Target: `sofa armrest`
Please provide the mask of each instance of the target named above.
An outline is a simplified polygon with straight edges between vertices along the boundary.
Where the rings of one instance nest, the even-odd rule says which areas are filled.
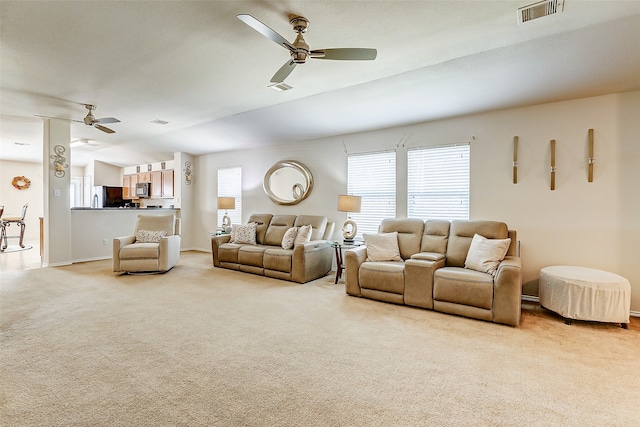
[[[367,247],[363,245],[355,248],[344,251],[344,260],[346,277],[345,280],[345,290],[347,294],[355,296],[361,296],[361,288],[359,282],[359,270],[362,263],[366,261],[367,255]]]
[[[332,250],[325,240],[315,240],[300,244],[294,247],[292,257],[291,276],[291,280],[300,283],[305,283],[325,275],[331,270],[332,256]]]
[[[404,303],[408,305],[430,309],[433,309],[433,292],[434,274],[436,270],[445,266],[445,259],[444,255],[436,253],[420,253],[426,255],[421,257],[414,255],[412,258],[405,261],[405,272]]]
[[[177,264],[180,256],[181,236],[179,235],[173,235],[171,236],[167,236],[162,238],[159,243],[159,271],[167,271]]]
[[[411,256],[411,259],[419,260],[432,261],[438,261],[443,260],[445,259],[445,255],[440,253],[434,252],[420,252]]]
[[[121,248],[127,245],[135,242],[135,236],[129,236],[117,237],[113,239],[112,248],[113,272],[120,272],[120,258],[119,256]]]
[[[515,326],[519,325],[521,314],[522,282],[522,267],[520,257],[514,256],[508,256],[499,264],[494,281],[494,300],[493,321]]]
[[[222,234],[224,235],[211,236],[212,253],[213,265],[216,267],[220,267],[219,254],[219,247],[224,243],[229,243],[231,236],[230,234]]]

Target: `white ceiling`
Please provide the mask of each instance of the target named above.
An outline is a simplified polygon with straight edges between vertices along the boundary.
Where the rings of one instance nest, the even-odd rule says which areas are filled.
[[[108,126],[117,132],[111,135],[79,123],[71,123],[71,139],[89,139],[92,144],[72,150],[71,163],[78,166],[94,159],[125,166],[171,159],[175,151],[199,154],[291,142],[438,119],[476,112],[640,89],[640,0],[612,1],[565,0],[564,12],[518,25],[516,10],[533,1],[223,1],[1,1],[0,20],[0,159],[41,162],[43,125],[39,115],[81,120],[86,113],[83,103],[97,104],[96,117],[116,117],[122,121]],[[311,61],[299,66],[286,81],[295,89],[280,94],[266,87],[271,77],[288,59],[288,52],[235,18],[238,13],[249,13],[291,41],[296,37],[288,21],[290,15],[302,15],[311,21],[305,38],[311,49],[341,47],[375,47],[379,51],[376,61]],[[152,124],[155,119],[169,121],[167,125]]]

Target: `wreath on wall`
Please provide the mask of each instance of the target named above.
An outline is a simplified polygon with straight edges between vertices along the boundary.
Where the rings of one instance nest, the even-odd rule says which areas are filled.
[[[13,187],[19,190],[22,190],[27,189],[30,187],[31,181],[27,178],[24,176],[17,176],[13,178],[12,183]]]

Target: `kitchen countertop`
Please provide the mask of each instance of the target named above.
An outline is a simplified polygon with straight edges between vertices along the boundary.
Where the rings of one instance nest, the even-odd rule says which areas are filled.
[[[75,208],[71,208],[71,210],[116,210],[118,211],[123,210],[121,211],[130,210],[177,210],[180,208],[153,207],[155,208],[149,207],[145,208],[127,207],[128,208],[120,207],[106,207],[102,208],[82,207],[73,207]]]

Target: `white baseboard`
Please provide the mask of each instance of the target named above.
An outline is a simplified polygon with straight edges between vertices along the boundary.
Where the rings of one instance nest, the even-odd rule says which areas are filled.
[[[524,301],[533,302],[539,303],[539,297],[535,296],[526,295],[522,295],[522,298],[520,298]],[[635,317],[640,317],[640,312],[636,311],[630,311],[630,316]]]
[[[89,258],[77,259],[73,260],[72,263],[76,263],[87,262],[104,260],[108,259],[112,259],[112,256],[101,256],[97,257],[93,257]]]

